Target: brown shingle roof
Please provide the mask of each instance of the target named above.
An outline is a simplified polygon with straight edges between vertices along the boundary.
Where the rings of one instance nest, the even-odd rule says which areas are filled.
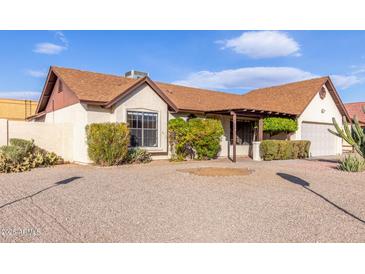
[[[76,95],[80,100],[91,101],[108,102],[122,93],[126,90],[138,81],[135,79],[127,78],[119,76],[72,69],[66,68],[56,67],[52,67],[52,69]]]
[[[163,91],[165,95],[171,99],[179,109],[184,110],[203,111],[203,112],[215,110],[220,110],[229,108],[234,102],[242,100],[242,96],[238,94],[234,94],[228,93],[195,88],[176,85],[157,82],[156,81],[156,85]]]
[[[246,94],[242,95],[208,90],[163,83],[159,82],[154,82],[159,90],[161,95],[169,100],[178,110],[201,111],[203,112],[240,109],[244,109],[268,111],[284,113],[295,115],[300,115],[315,95],[320,89],[329,79],[328,77],[322,77],[278,86],[254,90]],[[51,69],[76,95],[82,101],[93,101],[106,104],[112,102],[119,96],[125,93],[138,83],[142,79],[131,79],[120,76],[98,73],[58,67],[52,67]],[[339,98],[339,105],[343,105]]]
[[[365,106],[365,102],[358,102],[356,103],[351,103],[345,104],[345,106],[351,118],[355,117],[356,115],[360,123],[365,124],[365,114],[363,109]]]
[[[81,101],[88,101],[109,102],[126,91],[130,87],[136,84],[138,80],[120,76],[84,71],[74,69],[57,67],[52,67],[52,69],[76,95]],[[157,82],[154,82],[157,86],[178,108],[183,110],[206,111],[214,109],[219,109],[223,106],[228,105],[233,102],[241,99],[241,95],[201,89],[181,86]]]
[[[313,79],[276,86],[272,87],[257,89],[243,95],[246,104],[255,109],[269,110],[299,115],[303,112],[310,102],[319,91],[324,84],[328,81],[329,77],[322,77]]]

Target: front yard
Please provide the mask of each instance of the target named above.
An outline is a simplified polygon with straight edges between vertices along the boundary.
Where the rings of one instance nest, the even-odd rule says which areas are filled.
[[[142,165],[102,168],[89,166],[63,165],[52,168],[42,168],[23,173],[0,175],[0,242],[365,242],[365,173],[357,174],[349,174],[333,169],[337,165],[329,160],[298,160],[267,162],[255,162],[248,160],[242,160],[235,164],[223,160],[179,163],[158,162]],[[254,172],[243,172],[243,176],[221,177],[197,176],[191,168],[216,167],[244,168]]]

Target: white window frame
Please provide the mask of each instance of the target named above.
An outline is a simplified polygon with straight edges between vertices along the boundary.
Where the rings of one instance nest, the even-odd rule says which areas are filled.
[[[142,126],[141,130],[142,134],[141,140],[142,146],[135,146],[135,148],[143,148],[151,150],[152,148],[152,150],[160,148],[160,137],[159,139],[160,131],[160,115],[159,111],[150,110],[132,109],[126,109],[126,121],[128,124],[128,114],[131,113],[143,113],[143,114],[147,113],[154,114],[157,116],[156,125],[156,146],[143,146],[144,140],[144,136],[143,119],[144,115],[142,115]],[[129,146],[132,147],[134,146]]]

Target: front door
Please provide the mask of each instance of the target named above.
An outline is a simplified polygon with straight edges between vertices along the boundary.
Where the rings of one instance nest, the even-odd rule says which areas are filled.
[[[255,122],[253,121],[242,121],[238,120],[236,126],[237,124],[237,136],[236,145],[251,145],[253,141],[254,137],[254,130]],[[233,144],[233,121],[230,121],[230,143]]]

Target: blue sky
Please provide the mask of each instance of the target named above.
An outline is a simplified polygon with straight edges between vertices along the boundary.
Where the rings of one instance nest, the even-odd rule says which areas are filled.
[[[152,79],[160,81],[219,90],[229,92],[243,93],[255,88],[268,86],[326,75],[330,75],[344,102],[365,101],[365,31],[0,31],[0,97],[28,99],[37,99],[42,89],[49,66],[54,65],[120,75],[131,69],[135,69],[149,72]]]

